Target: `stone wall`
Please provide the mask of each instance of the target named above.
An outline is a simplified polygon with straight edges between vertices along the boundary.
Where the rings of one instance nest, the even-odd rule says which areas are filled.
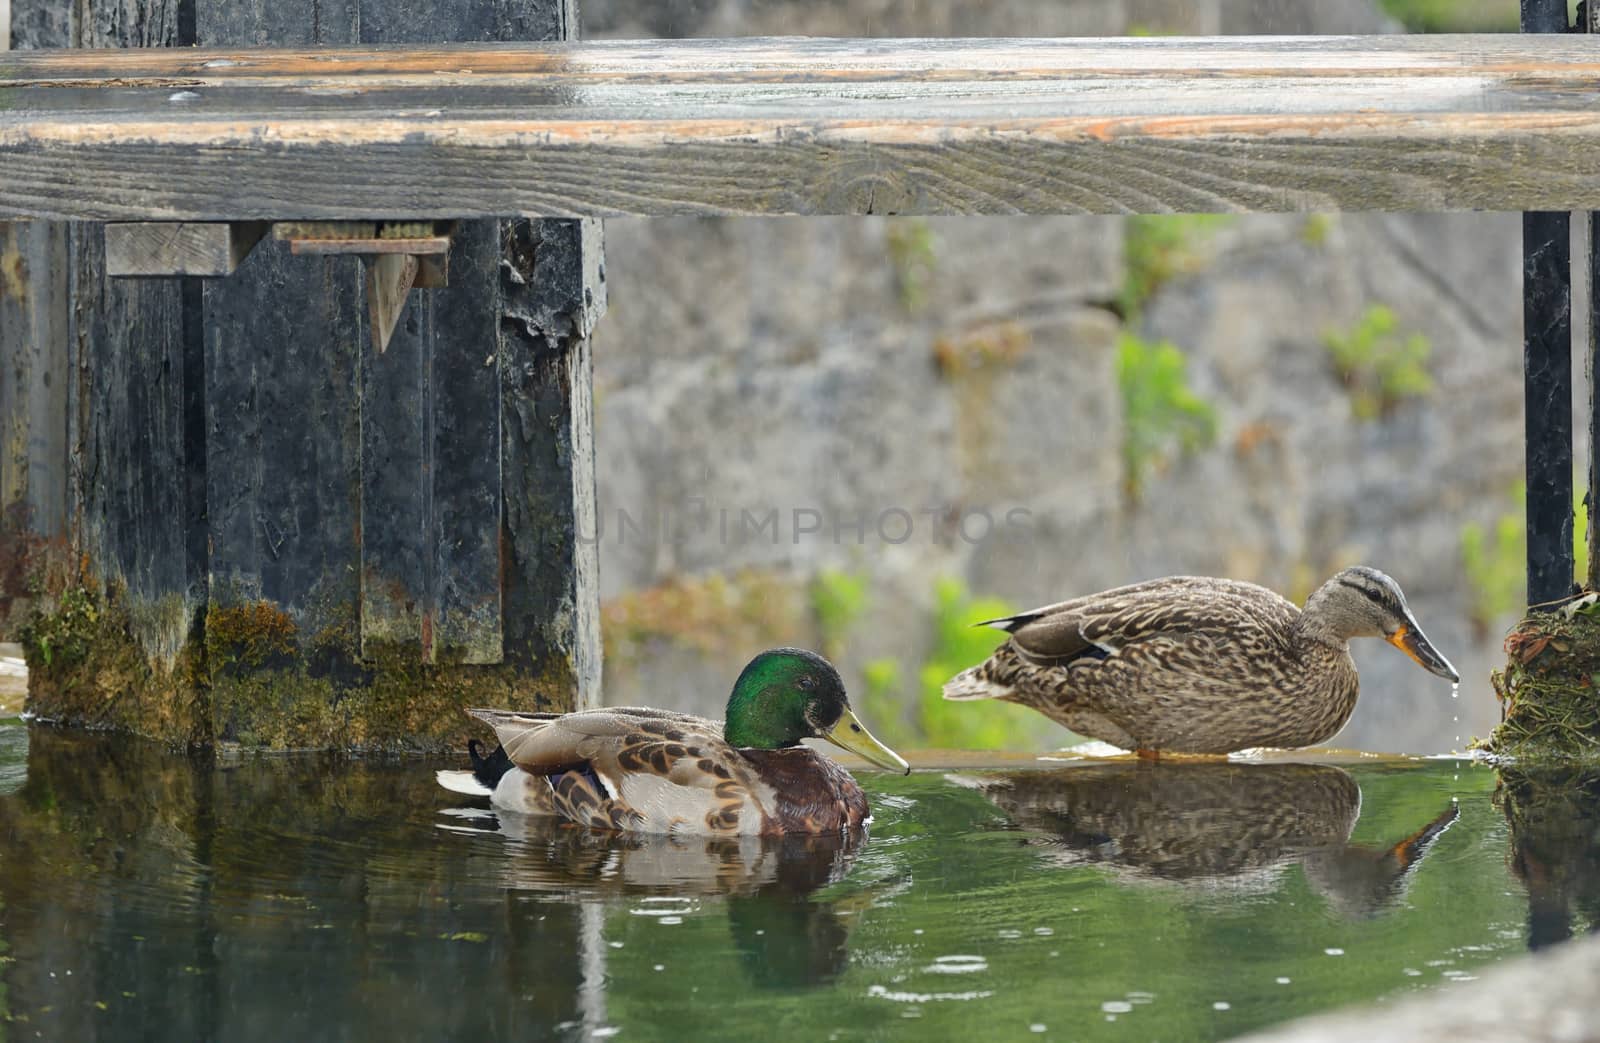
[[[1462,528],[1516,511],[1511,493],[1521,469],[1520,290],[1516,217],[1463,215],[1245,217],[1214,226],[1171,225],[1182,242],[1169,279],[1125,317],[1126,231],[1121,219],[824,219],[611,221],[606,229],[611,310],[595,341],[602,578],[608,620],[607,702],[648,702],[716,713],[738,666],[762,643],[831,643],[855,692],[866,664],[891,656],[914,670],[933,645],[932,601],[941,576],[1022,608],[1170,572],[1224,574],[1266,583],[1298,600],[1336,568],[1361,561],[1391,572],[1407,591],[1420,621],[1465,677],[1461,698],[1377,641],[1356,645],[1365,695],[1341,746],[1438,751],[1487,731],[1499,715],[1487,682],[1502,621],[1473,620],[1475,591],[1461,568]],[[588,4],[589,35],[1118,33],[1136,25],[1163,31],[1373,32],[1388,25],[1367,3],[1070,3],[894,4]],[[1187,355],[1189,385],[1216,411],[1215,441],[1152,469],[1135,498],[1127,488],[1116,342],[1125,329],[1149,341],[1170,340]],[[1352,329],[1377,305],[1393,309],[1398,333],[1426,336],[1433,389],[1364,418],[1328,354],[1327,333]],[[808,583],[825,569],[862,578],[869,603],[843,636],[821,627]],[[1003,524],[1015,509],[1028,511],[1023,527]],[[1062,737],[1041,721],[1036,743]]]

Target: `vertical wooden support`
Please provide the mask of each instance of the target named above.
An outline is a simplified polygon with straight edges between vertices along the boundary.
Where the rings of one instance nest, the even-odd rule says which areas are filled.
[[[1600,516],[1600,441],[1600,212],[1588,214],[1589,230],[1587,249],[1589,298],[1588,345],[1589,411],[1588,447],[1588,489],[1585,500],[1587,515],[1586,533],[1588,557],[1587,575],[1583,579],[1588,590],[1600,590]]]
[[[594,702],[600,676],[595,548],[577,537],[595,528],[588,333],[604,305],[597,223],[486,220],[461,225],[451,246],[449,288],[411,293],[385,353],[375,350],[361,261],[354,256],[295,256],[284,240],[263,241],[227,280],[106,278],[103,225],[43,229],[61,255],[36,269],[60,281],[61,328],[41,340],[64,359],[55,425],[74,479],[55,484],[84,568],[78,579],[91,611],[74,613],[68,603],[46,625],[78,651],[33,672],[32,708],[47,716],[202,743],[225,739],[266,746],[433,747],[460,742],[471,727],[460,708],[478,702],[557,710]],[[569,38],[576,26],[571,0],[460,1],[420,8],[406,0],[353,0],[330,7],[318,0],[27,0],[55,4],[76,45],[366,44]],[[21,391],[44,394],[31,369],[0,404],[6,418],[18,414]],[[24,311],[0,295],[0,332]]]
[[[0,635],[15,634],[31,604],[30,594],[51,550],[60,559],[68,524],[68,391],[71,379],[68,357],[70,307],[67,295],[68,234],[64,223],[0,223]]]
[[[44,716],[153,733],[177,742],[203,738],[199,700],[186,679],[185,657],[195,649],[204,569],[194,556],[205,545],[189,531],[199,505],[189,441],[198,432],[187,415],[195,374],[185,337],[199,332],[185,313],[193,298],[180,280],[109,282],[106,275],[103,225],[80,224],[35,230],[33,290],[63,300],[66,320],[34,326],[47,362],[17,383],[29,394],[53,394],[48,421],[36,425],[30,439],[49,468],[29,460],[29,489],[43,481],[64,506],[73,567],[52,574],[39,636],[30,647],[30,708]],[[13,40],[20,46],[115,48],[180,45],[180,0],[23,0],[13,6]]]
[[[282,745],[433,745],[460,736],[462,702],[491,700],[530,707],[573,708],[596,698],[599,658],[594,550],[575,539],[586,510],[592,532],[593,486],[587,335],[602,302],[596,229],[574,222],[475,221],[461,224],[451,245],[449,289],[410,293],[389,337],[375,337],[367,284],[355,257],[290,256],[286,242],[264,242],[233,279],[206,285],[212,574],[211,693],[219,736]],[[331,10],[316,0],[236,3],[198,0],[195,32],[203,45],[393,44],[569,38],[577,22],[570,2],[446,3],[422,10],[404,0],[357,0]],[[249,640],[233,624],[266,620],[290,638],[270,671],[226,666],[228,644]],[[262,707],[301,699],[300,724],[286,727]]]
[[[71,311],[67,293],[67,226],[61,223],[0,223],[0,638],[14,639],[31,606],[30,593],[48,543],[64,538],[68,522],[67,476],[69,464],[66,396],[71,382],[68,327]],[[70,47],[72,40],[65,10],[47,19],[28,7],[40,0],[23,0],[13,31],[10,3],[0,0],[0,48]]]
[[[1573,581],[1573,489],[1570,258],[1570,222],[1568,213],[1545,212],[1523,214],[1524,286],[1524,354],[1527,505],[1528,603],[1535,606],[1562,599],[1571,592]]]
[[[1589,590],[1600,590],[1600,212],[1589,213],[1589,230],[1587,246],[1589,322],[1588,366],[1589,392],[1588,490],[1586,495],[1588,568],[1585,584]],[[1587,0],[1580,7],[1584,15],[1582,30],[1590,34],[1600,34],[1600,0]]]
[[[1571,366],[1570,219],[1567,213],[1524,213],[1523,218],[1524,353],[1527,510],[1528,602],[1532,607],[1564,598],[1573,588],[1573,550]],[[1565,32],[1568,28],[1567,0],[1521,0],[1521,27],[1523,32]]]

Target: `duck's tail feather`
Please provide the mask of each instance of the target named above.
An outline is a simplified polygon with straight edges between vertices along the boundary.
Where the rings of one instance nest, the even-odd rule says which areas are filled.
[[[470,740],[467,745],[468,753],[472,763],[472,770],[443,770],[436,772],[436,779],[445,789],[461,794],[475,796],[491,796],[505,774],[514,767],[503,747],[497,746],[494,752],[485,757],[482,752],[482,745],[476,740]]]
[[[436,780],[444,788],[452,792],[469,796],[482,797],[491,796],[493,791],[485,787],[475,777],[473,772],[465,770],[440,770],[436,772]]]
[[[1006,699],[1012,696],[1013,690],[1011,686],[997,683],[984,675],[983,664],[962,671],[945,683],[942,690],[944,699],[952,701],[963,701],[993,699]]]
[[[975,627],[987,627],[1002,630],[1008,633],[1012,633],[1039,618],[1043,613],[1039,611],[1030,611],[1007,617],[1000,617],[971,624]]]

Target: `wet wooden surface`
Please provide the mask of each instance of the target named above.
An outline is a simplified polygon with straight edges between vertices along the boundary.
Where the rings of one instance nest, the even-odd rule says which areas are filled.
[[[1440,36],[1406,37],[885,41],[765,39],[344,49],[13,53],[0,60],[0,216],[174,220],[730,214],[1527,209],[1600,208],[1600,42],[1588,37]]]

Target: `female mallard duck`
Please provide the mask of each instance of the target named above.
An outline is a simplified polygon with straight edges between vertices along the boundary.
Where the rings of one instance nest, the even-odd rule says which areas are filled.
[[[609,708],[558,714],[476,709],[468,712],[493,727],[502,747],[487,759],[470,743],[473,771],[438,772],[439,782],[452,791],[490,796],[493,804],[509,810],[556,817],[588,827],[648,833],[751,835],[836,832],[857,828],[869,819],[864,793],[848,772],[800,743],[803,738],[823,738],[882,767],[909,773],[908,763],[871,736],[850,708],[841,678],[828,661],[809,651],[784,648],[761,653],[744,668],[729,697],[724,724],[671,711],[636,708]]]
[[[1150,756],[1164,752],[1221,754],[1252,747],[1303,747],[1326,741],[1345,725],[1356,703],[1359,679],[1347,645],[1352,637],[1382,636],[1432,673],[1458,682],[1458,673],[1424,636],[1395,581],[1377,570],[1359,566],[1339,572],[1309,597],[1303,611],[1272,591],[1250,583],[1202,577],[1172,577],[1119,588],[981,624],[1007,631],[1011,636],[988,660],[958,675],[944,685],[945,699],[1000,699],[1032,707],[1078,733]]]

